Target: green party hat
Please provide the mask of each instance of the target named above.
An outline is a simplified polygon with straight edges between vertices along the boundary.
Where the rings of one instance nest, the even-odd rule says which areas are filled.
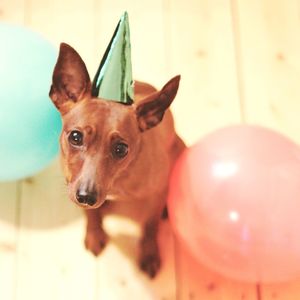
[[[133,104],[134,94],[132,75],[131,54],[130,36],[128,16],[126,11],[122,16],[116,28],[112,38],[105,52],[92,84],[92,95],[96,97],[102,98],[119,102],[126,104]]]

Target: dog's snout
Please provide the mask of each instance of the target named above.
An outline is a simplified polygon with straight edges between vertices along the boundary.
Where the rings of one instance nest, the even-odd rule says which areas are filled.
[[[93,206],[96,203],[97,199],[97,195],[95,191],[92,191],[90,192],[83,189],[78,189],[76,193],[76,197],[77,201],[81,204],[85,204],[89,206]]]

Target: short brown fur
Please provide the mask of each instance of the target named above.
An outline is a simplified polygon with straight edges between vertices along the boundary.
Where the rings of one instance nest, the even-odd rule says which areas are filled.
[[[176,159],[185,147],[182,141],[175,132],[172,116],[168,108],[171,104],[176,95],[179,84],[180,76],[172,78],[159,92],[146,83],[135,82],[135,95],[134,104],[128,105],[96,98],[91,95],[91,82],[85,65],[77,52],[66,44],[61,44],[58,60],[54,70],[50,96],[62,116],[63,128],[60,140],[61,148],[61,160],[68,187],[68,191],[70,199],[85,209],[87,217],[87,228],[85,242],[86,247],[97,256],[108,242],[108,237],[102,227],[103,216],[108,213],[119,213],[134,219],[142,225],[143,233],[140,244],[139,267],[151,277],[155,276],[160,266],[160,258],[157,242],[157,233],[160,218],[164,209],[168,188],[168,182],[170,171]],[[83,136],[82,145],[74,146],[70,141],[70,136],[75,130]],[[121,158],[115,158],[115,151],[122,144],[126,144],[127,154]],[[83,203],[87,199],[94,202]]]

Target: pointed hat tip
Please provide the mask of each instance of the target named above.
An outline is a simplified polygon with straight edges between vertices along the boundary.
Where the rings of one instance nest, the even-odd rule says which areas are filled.
[[[124,19],[128,20],[128,12],[126,11],[124,11],[123,16],[122,14],[121,19]]]
[[[130,104],[133,102],[134,95],[132,75],[131,56],[130,29],[129,28],[128,14],[125,10],[120,20],[102,59],[99,67],[93,81],[92,94],[99,98]]]

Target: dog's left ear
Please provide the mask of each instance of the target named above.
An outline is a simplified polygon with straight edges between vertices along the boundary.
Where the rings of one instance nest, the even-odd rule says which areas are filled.
[[[52,84],[51,89],[49,95],[55,105],[59,111],[63,114],[69,111],[73,106],[77,102],[85,98],[91,94],[91,84],[89,75],[86,67],[83,61],[78,53],[70,46],[64,43],[63,42],[60,46],[59,56],[53,73]]]
[[[178,87],[179,87],[180,75],[178,75],[170,80],[159,92],[156,92],[140,102],[136,107],[136,111],[138,123],[139,128],[142,132],[155,126],[159,124],[162,120],[165,112],[171,104],[175,97],[177,93]]]

